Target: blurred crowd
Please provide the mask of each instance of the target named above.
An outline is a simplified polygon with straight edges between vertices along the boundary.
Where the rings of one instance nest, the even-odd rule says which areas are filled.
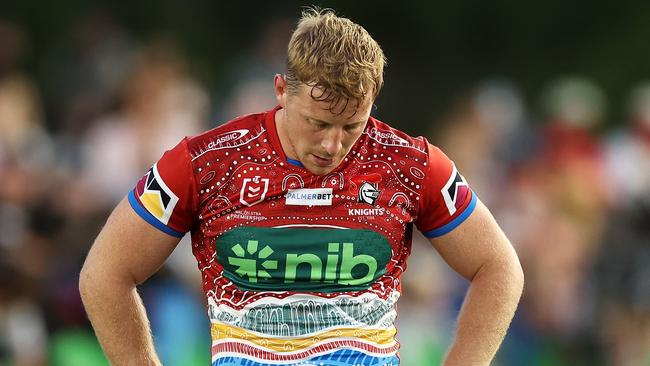
[[[650,365],[650,84],[641,83],[630,91],[626,120],[609,127],[605,125],[606,95],[594,82],[582,77],[571,76],[554,79],[540,94],[542,113],[532,116],[516,86],[505,80],[487,80],[463,97],[431,134],[433,140],[453,159],[476,193],[489,207],[516,248],[526,275],[524,295],[508,336],[498,356],[498,365]],[[425,297],[422,306],[441,295],[453,301],[444,305],[448,311],[443,322],[453,319],[459,308],[466,286],[446,279],[438,283],[438,274],[430,274],[435,280],[418,285]],[[440,287],[432,291],[431,282]]]
[[[74,37],[56,46],[40,63],[47,77],[38,81],[20,62],[30,47],[29,35],[21,25],[0,19],[0,278],[0,365],[104,365],[105,361],[85,315],[77,290],[78,272],[92,242],[112,208],[161,154],[184,136],[193,135],[235,116],[273,108],[272,75],[282,71],[285,48],[292,24],[282,21],[272,23],[230,72],[229,89],[215,94],[194,74],[182,45],[167,36],[138,42],[108,16],[92,15],[75,25]],[[497,360],[496,365],[650,365],[650,82],[631,86],[624,121],[608,121],[607,95],[596,83],[579,75],[555,78],[538,91],[541,108],[532,108],[513,80],[487,79],[459,98],[442,120],[429,121],[427,137],[451,157],[480,198],[489,206],[518,251],[528,281],[520,307]],[[398,326],[404,366],[438,364],[448,343],[467,283],[449,270],[421,236],[415,241],[399,309]],[[200,290],[199,274],[185,238],[163,269],[141,287],[160,355],[166,365],[203,365],[209,363],[209,327]]]

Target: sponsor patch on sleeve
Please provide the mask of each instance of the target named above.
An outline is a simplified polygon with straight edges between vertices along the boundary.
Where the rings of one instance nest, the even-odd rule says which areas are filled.
[[[450,216],[453,216],[457,210],[461,208],[465,202],[466,198],[470,191],[470,189],[463,176],[458,171],[454,165],[450,176],[447,182],[441,190],[442,195]]]
[[[135,194],[146,210],[162,223],[167,225],[175,207],[179,199],[165,183],[159,173],[155,163],[144,176],[140,180],[136,185]]]

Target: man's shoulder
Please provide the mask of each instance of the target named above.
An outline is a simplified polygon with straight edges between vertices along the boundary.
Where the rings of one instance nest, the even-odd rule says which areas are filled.
[[[262,134],[266,132],[265,119],[269,112],[262,112],[237,117],[212,129],[206,131],[200,134],[187,138],[189,152],[193,159],[210,152],[214,152],[231,148],[245,145],[256,139]]]

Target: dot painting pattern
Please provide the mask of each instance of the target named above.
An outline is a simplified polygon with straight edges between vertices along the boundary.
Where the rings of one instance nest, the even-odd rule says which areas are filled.
[[[452,220],[440,196],[453,165],[443,154],[431,155],[431,148],[423,138],[412,138],[371,118],[361,136],[335,170],[320,177],[286,159],[275,131],[273,112],[239,118],[187,141],[186,150],[177,147],[166,154],[158,163],[164,173],[168,163],[173,174],[162,178],[171,187],[185,187],[175,193],[181,200],[170,221],[171,229],[192,231],[192,252],[197,259],[212,325],[213,362],[218,361],[223,348],[253,365],[265,362],[304,362],[317,354],[331,354],[336,348],[345,347],[378,357],[394,357],[399,346],[394,337],[395,305],[401,293],[401,277],[411,250],[412,225],[428,231],[449,224]],[[274,339],[286,337],[284,346],[294,350],[289,354],[276,351]],[[192,170],[185,174],[180,170],[187,159]],[[380,330],[371,336],[360,330],[369,328]],[[442,172],[433,177],[431,170],[434,166]],[[170,180],[178,177],[187,180],[176,184]],[[187,217],[195,218],[183,227]],[[293,324],[279,329],[278,324]]]

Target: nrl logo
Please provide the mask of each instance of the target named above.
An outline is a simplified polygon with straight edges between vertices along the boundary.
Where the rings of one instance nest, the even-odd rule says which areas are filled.
[[[261,202],[265,199],[266,194],[268,190],[269,182],[269,178],[260,178],[258,175],[253,178],[244,178],[242,186],[240,193],[240,202],[245,205],[249,207]]]
[[[377,185],[365,182],[359,187],[358,198],[358,202],[362,202],[374,206],[375,203],[381,192],[377,189]]]

